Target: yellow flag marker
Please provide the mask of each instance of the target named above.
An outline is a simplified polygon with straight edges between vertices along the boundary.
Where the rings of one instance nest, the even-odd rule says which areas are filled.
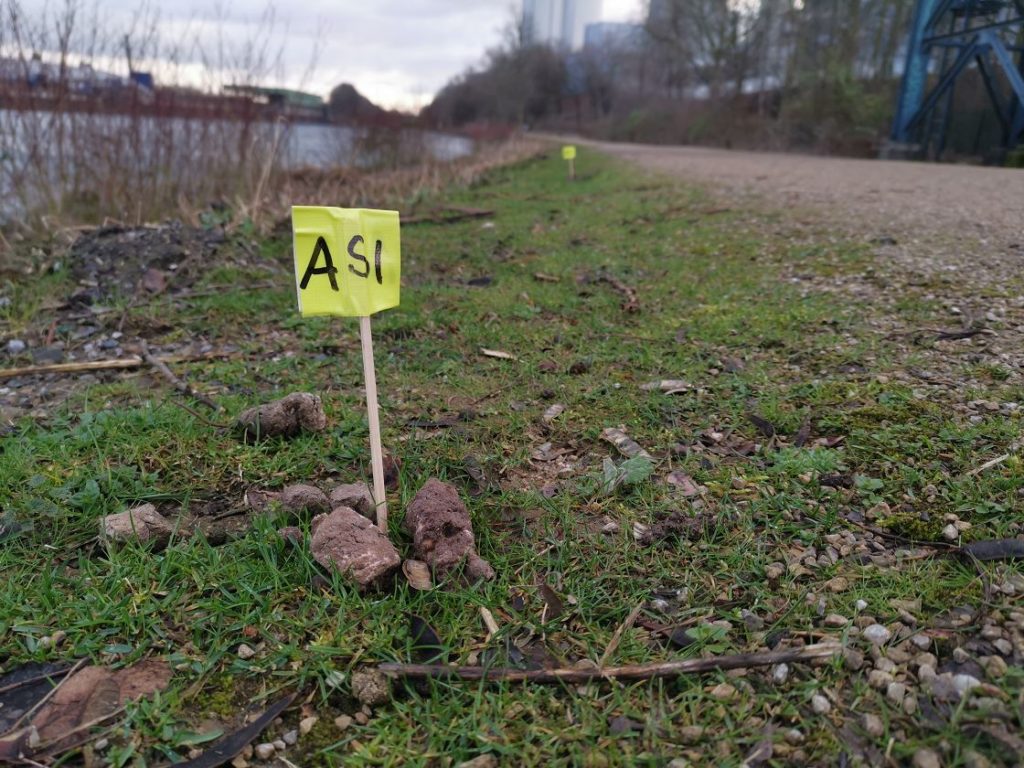
[[[378,527],[387,535],[387,512],[370,315],[400,305],[400,225],[398,212],[392,211],[311,206],[292,207],[296,288],[299,311],[302,316],[357,316],[359,320],[371,446],[371,457]]]
[[[562,147],[562,158],[568,162],[569,174],[569,180],[575,180],[575,170],[574,163],[577,152],[576,147],[572,145],[567,145]]]

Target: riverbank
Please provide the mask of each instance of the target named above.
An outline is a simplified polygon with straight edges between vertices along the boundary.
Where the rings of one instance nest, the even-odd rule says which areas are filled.
[[[215,546],[183,529],[159,554],[134,545],[107,550],[96,540],[100,517],[148,501],[171,519],[247,520],[246,491],[305,483],[325,488],[369,475],[356,323],[297,318],[288,229],[240,240],[236,230],[210,259],[197,259],[183,284],[112,299],[111,311],[84,321],[97,330],[76,340],[83,321],[46,304],[79,288],[62,269],[22,281],[6,309],[5,344],[18,334],[76,344],[140,344],[222,412],[180,392],[149,362],[122,373],[92,371],[93,380],[9,424],[0,464],[0,663],[4,673],[28,662],[89,660],[112,667],[148,658],[166,662],[174,675],[158,701],[130,705],[117,727],[94,735],[90,748],[114,761],[173,759],[237,729],[287,692],[302,696],[255,740],[284,746],[267,764],[456,764],[485,754],[510,765],[714,765],[773,760],[795,764],[910,762],[929,765],[1003,760],[1019,742],[1024,582],[1013,562],[975,560],[959,547],[977,539],[1020,540],[1019,375],[993,347],[1018,320],[1019,277],[990,289],[1001,310],[981,328],[952,328],[930,285],[901,285],[896,297],[876,277],[886,254],[876,231],[837,231],[820,212],[777,208],[637,170],[582,148],[571,184],[557,152],[479,173],[471,184],[426,196],[420,208],[491,211],[450,223],[428,219],[403,227],[403,305],[374,319],[385,446],[402,462],[390,500],[392,540],[406,553],[403,511],[429,476],[453,482],[471,514],[479,552],[498,572],[494,581],[416,591],[402,575],[378,593],[361,594],[276,532],[281,521],[256,516],[242,535]],[[365,705],[352,675],[382,662],[436,659],[471,666],[592,668],[803,648],[813,644],[837,649],[828,664],[753,666],[655,681],[553,685],[440,682],[396,686],[390,697]],[[325,433],[249,446],[223,427],[242,409],[298,389],[322,395],[329,425]],[[0,387],[33,399],[64,380],[52,373]],[[864,287],[855,300],[831,286]]]

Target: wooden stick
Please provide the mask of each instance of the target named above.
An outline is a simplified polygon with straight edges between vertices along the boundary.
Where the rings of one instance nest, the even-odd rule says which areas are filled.
[[[140,368],[148,362],[138,355],[124,358],[28,366],[14,368],[0,369],[0,380],[21,376],[51,374],[66,374],[102,370],[122,370]],[[228,353],[207,353],[201,355],[169,356],[154,358],[164,363],[191,362],[226,357]]]
[[[165,362],[153,355],[150,351],[147,343],[143,340],[140,345],[141,352],[143,359],[155,369],[176,389],[183,394],[200,402],[216,412],[220,410],[219,406],[207,396],[195,390],[187,383],[172,372]]]
[[[632,627],[642,608],[643,604],[639,603],[616,630],[601,658],[598,663],[598,666],[603,668],[607,662],[613,655],[617,649],[623,635],[627,631]]]
[[[423,678],[453,678],[471,681],[506,682],[528,682],[541,684],[564,683],[576,684],[606,679],[630,680],[635,681],[674,677],[681,675],[749,667],[769,666],[781,663],[807,662],[835,657],[841,652],[841,645],[834,643],[811,645],[799,648],[707,658],[691,659],[599,669],[569,668],[526,670],[511,668],[495,668],[417,664],[387,663],[378,666],[379,671],[392,677]]]
[[[369,316],[359,317],[361,342],[370,434],[372,471],[374,484],[374,498],[376,506],[378,528],[387,536],[387,510],[385,490],[383,464],[376,381],[371,332],[371,321]]]

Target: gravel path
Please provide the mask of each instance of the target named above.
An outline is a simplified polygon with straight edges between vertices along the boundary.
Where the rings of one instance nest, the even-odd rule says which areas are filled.
[[[654,171],[708,184],[717,195],[760,207],[785,209],[803,220],[828,226],[843,236],[875,244],[880,266],[898,283],[939,277],[949,285],[945,297],[953,303],[994,288],[1003,293],[1017,288],[1024,259],[1024,170],[902,161],[865,160],[776,153],[761,153],[690,147],[674,147],[592,142],[590,146]]]

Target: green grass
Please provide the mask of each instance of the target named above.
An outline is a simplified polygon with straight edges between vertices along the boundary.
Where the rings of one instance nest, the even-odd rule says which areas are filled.
[[[792,546],[826,548],[825,536],[848,529],[842,514],[886,501],[894,508],[894,533],[936,539],[950,511],[973,523],[972,538],[1009,536],[1019,531],[1020,465],[1015,459],[975,477],[966,473],[1019,438],[1019,416],[985,412],[975,423],[892,375],[917,353],[871,330],[863,308],[787,280],[788,268],[823,279],[862,272],[872,256],[862,246],[794,230],[783,214],[737,209],[718,211],[707,192],[646,177],[584,150],[572,185],[555,154],[493,173],[472,188],[450,191],[447,202],[495,209],[493,224],[415,225],[403,230],[403,305],[374,319],[385,445],[403,460],[401,490],[392,497],[391,536],[406,550],[400,510],[429,476],[458,484],[473,514],[479,549],[500,574],[493,583],[418,593],[405,586],[364,596],[279,539],[273,520],[260,520],[249,535],[219,547],[185,537],[157,556],[131,546],[108,554],[96,545],[97,518],[148,499],[168,510],[204,501],[236,507],[246,487],[352,481],[370,476],[356,321],[300,319],[289,273],[280,271],[280,289],[215,294],[181,304],[164,297],[129,311],[129,327],[146,330],[151,345],[202,335],[216,344],[237,344],[238,357],[176,367],[232,412],[297,389],[322,393],[332,423],[326,435],[250,447],[172,404],[177,395],[124,379],[91,386],[40,423],[22,422],[0,452],[0,506],[24,530],[0,542],[0,662],[5,670],[26,661],[87,656],[102,664],[165,656],[178,672],[160,699],[135,705],[111,735],[116,764],[149,763],[186,754],[196,731],[237,727],[246,709],[294,689],[307,693],[322,722],[286,756],[297,765],[447,765],[490,751],[509,765],[663,765],[680,755],[706,765],[738,765],[772,727],[778,763],[829,764],[851,743],[846,724],[870,747],[904,761],[921,745],[945,746],[949,766],[971,749],[997,756],[998,745],[960,727],[974,715],[965,707],[941,723],[901,712],[844,667],[795,668],[781,686],[761,670],[739,677],[715,674],[644,684],[554,688],[441,683],[401,692],[365,725],[338,732],[330,721],[355,707],[342,676],[365,664],[413,657],[407,614],[421,615],[435,627],[456,662],[491,652],[513,664],[522,647],[565,665],[601,657],[617,627],[639,602],[648,620],[663,623],[728,621],[732,629],[708,635],[705,650],[726,653],[755,649],[772,632],[844,634],[822,627],[817,605],[851,617],[860,598],[882,622],[898,618],[890,600],[920,598],[922,622],[962,603],[1006,611],[1011,598],[988,596],[974,568],[942,557],[880,569],[848,560],[770,583],[764,571]],[[703,507],[716,521],[698,541],[638,546],[630,527],[689,506],[659,480],[677,468],[708,488]],[[599,439],[603,428],[619,425],[656,457],[655,476],[605,496],[588,479],[614,451]],[[637,663],[699,654],[700,644],[679,651],[638,628],[625,634],[612,662]],[[530,455],[544,441],[581,459],[570,476],[560,477]],[[1020,388],[994,369],[986,369],[978,396],[1007,401]],[[566,616],[541,624],[540,580],[549,583],[567,603]],[[40,293],[24,288],[25,304],[8,312],[10,323],[45,322]],[[422,431],[405,424],[469,409],[476,415],[452,430]],[[762,449],[678,452],[713,430],[730,449],[755,440]],[[205,284],[266,282],[268,272],[218,269]],[[1003,679],[1011,721],[1021,726],[1020,674]],[[859,732],[859,712],[880,712],[889,730],[878,740]],[[290,270],[289,240],[264,242],[261,258]],[[685,379],[693,390],[676,396],[639,390],[656,379]],[[638,290],[641,310],[628,315],[606,274]],[[471,497],[467,458],[481,466],[493,483],[482,495]],[[747,417],[755,411],[787,438],[773,448]],[[812,714],[810,696],[827,688],[839,702],[826,717]],[[929,318],[928,302],[907,296],[896,319]],[[479,607],[493,611],[503,631],[487,645]],[[709,692],[726,679],[739,689],[733,700],[717,701]],[[567,408],[546,432],[539,417],[554,402]],[[611,721],[621,715],[642,724],[640,731],[614,733]],[[809,418],[811,443],[794,448],[791,438]],[[38,642],[60,628],[69,636],[57,650]],[[850,476],[850,487],[832,488],[819,481],[836,473]],[[517,361],[484,358],[481,347],[509,351]],[[684,743],[684,726],[706,728],[697,744]],[[831,594],[824,583],[841,574],[850,588]],[[234,653],[242,641],[259,648],[250,662]],[[743,611],[759,615],[765,627],[748,630]],[[793,727],[806,737],[797,747],[782,738]],[[598,532],[606,517],[620,524],[615,534]],[[549,499],[541,489],[557,478],[561,489]],[[270,736],[295,726],[297,709]]]

